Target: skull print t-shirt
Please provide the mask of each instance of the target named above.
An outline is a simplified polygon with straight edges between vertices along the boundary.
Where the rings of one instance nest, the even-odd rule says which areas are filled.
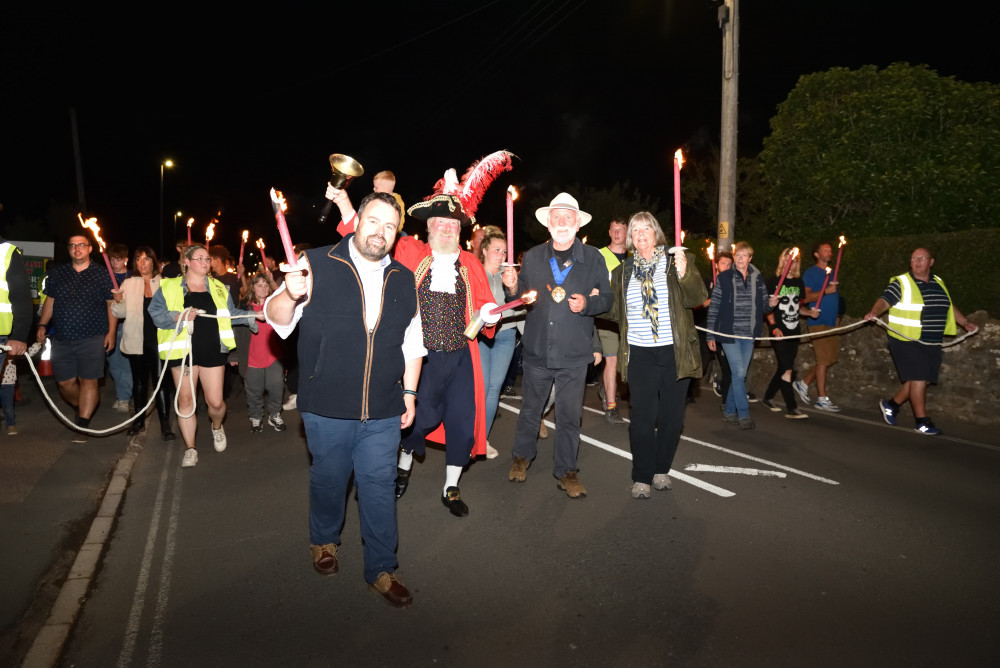
[[[799,334],[801,320],[799,310],[805,291],[804,282],[799,278],[787,277],[782,284],[779,294],[779,302],[774,311],[775,321],[785,334]],[[774,276],[767,279],[768,294],[773,294],[780,277]]]

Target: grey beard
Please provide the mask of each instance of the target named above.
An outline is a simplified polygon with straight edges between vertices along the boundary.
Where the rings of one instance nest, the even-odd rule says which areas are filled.
[[[381,250],[376,250],[368,247],[367,240],[363,248],[357,235],[355,235],[352,241],[356,249],[361,256],[371,261],[379,261],[387,255],[388,251],[388,247],[387,243]]]

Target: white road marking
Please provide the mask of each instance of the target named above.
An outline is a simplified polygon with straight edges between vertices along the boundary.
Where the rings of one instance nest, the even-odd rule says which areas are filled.
[[[735,456],[740,457],[799,475],[824,483],[834,485],[839,485],[839,482],[819,476],[763,459],[703,441],[686,436],[681,436],[681,439],[706,447],[718,450]]]
[[[669,475],[676,479],[692,485],[714,494],[724,497],[732,497],[735,493],[703,481],[699,479],[671,469]],[[632,460],[631,453],[580,433],[580,440],[594,446],[628,460]],[[516,414],[520,413],[519,409],[500,401],[499,406]],[[550,428],[555,430],[555,423],[547,420],[542,421]]]
[[[783,478],[787,477],[787,474],[783,472],[749,468],[724,466],[718,466],[702,464],[690,464],[685,467],[684,471],[699,472],[729,473],[756,476],[767,476]]]
[[[147,590],[152,559],[156,544],[163,502],[169,470],[174,448],[169,448],[165,457],[157,490],[136,586],[124,636],[123,646],[119,656],[118,665],[123,668],[131,665]]]
[[[160,665],[162,658],[162,649],[163,631],[172,576],[173,559],[176,549],[176,540],[183,475],[179,469],[175,469],[175,477],[173,495],[169,516],[159,587],[151,631],[149,655],[146,666],[155,668]]]

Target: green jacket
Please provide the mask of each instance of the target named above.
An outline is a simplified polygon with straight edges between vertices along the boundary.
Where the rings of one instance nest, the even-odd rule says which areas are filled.
[[[667,259],[667,279],[670,320],[678,379],[688,377],[700,377],[702,373],[699,340],[693,317],[692,308],[699,306],[708,298],[707,289],[695,265],[694,256],[690,253],[686,253],[688,264],[685,276],[678,279],[676,268],[668,254]],[[628,327],[626,312],[626,296],[628,285],[634,274],[634,256],[630,256],[612,272],[611,285],[615,303],[607,316],[619,324],[620,335],[617,367],[623,381],[627,381],[627,373],[629,356]]]

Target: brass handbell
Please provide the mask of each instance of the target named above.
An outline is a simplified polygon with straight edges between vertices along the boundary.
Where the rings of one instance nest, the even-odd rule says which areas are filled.
[[[351,157],[343,154],[331,154],[329,159],[332,172],[329,182],[332,187],[342,190],[347,187],[355,178],[364,174],[364,170],[361,164]],[[333,205],[333,201],[327,200],[322,209],[318,220],[320,224],[325,223]]]
[[[334,188],[343,189],[347,187],[353,179],[364,174],[364,170],[361,164],[351,157],[343,154],[333,154],[329,157],[332,173],[332,177],[329,182]]]

